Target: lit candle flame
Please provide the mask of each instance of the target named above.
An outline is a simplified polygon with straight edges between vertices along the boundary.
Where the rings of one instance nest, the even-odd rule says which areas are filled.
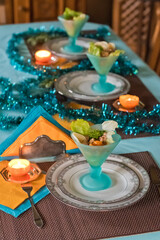
[[[39,62],[44,62],[42,63],[47,62],[51,60],[51,52],[46,50],[40,50],[36,52],[35,55],[35,59]]]

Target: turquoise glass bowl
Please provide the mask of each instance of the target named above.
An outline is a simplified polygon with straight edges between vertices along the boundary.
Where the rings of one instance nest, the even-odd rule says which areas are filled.
[[[120,141],[121,139],[120,134],[119,136],[116,132],[113,136],[114,143],[102,146],[91,146],[80,143],[74,136],[72,132],[71,136],[74,141],[82,153],[89,164],[90,165],[90,169],[88,173],[86,173],[80,177],[80,182],[83,188],[89,191],[96,191],[103,190],[108,188],[112,185],[112,181],[110,177],[105,173],[102,172],[102,168],[101,167],[104,162],[114,149]]]
[[[85,23],[88,21],[89,17],[88,15],[85,15],[85,18],[74,20],[68,20],[64,19],[63,14],[62,16],[58,16],[58,20],[61,22],[64,27],[66,32],[69,37],[69,43],[65,46],[63,47],[63,51],[67,53],[74,53],[83,52],[84,48],[78,45],[76,45],[77,36],[78,37],[81,30]]]
[[[97,93],[104,93],[113,91],[115,88],[116,87],[112,84],[107,82],[107,76],[109,72],[116,60],[117,60],[118,56],[114,56],[102,57],[96,56],[89,53],[87,53],[87,55],[92,64],[99,76],[99,82],[92,84],[92,90]]]

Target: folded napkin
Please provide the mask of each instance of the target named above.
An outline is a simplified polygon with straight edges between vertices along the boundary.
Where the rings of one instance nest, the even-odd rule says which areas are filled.
[[[41,135],[45,135],[49,136],[52,140],[61,140],[65,142],[67,152],[71,153],[73,152],[74,153],[77,148],[77,147],[74,142],[70,137],[70,132],[59,124],[56,120],[51,117],[41,106],[34,108],[31,111],[18,127],[11,136],[2,143],[0,147],[0,153],[1,157],[12,156],[18,156],[19,154],[19,148],[22,144],[32,142],[39,136]]]
[[[24,200],[28,198],[28,195],[22,190],[21,185],[17,183],[9,182],[5,181],[1,174],[0,176],[0,204],[10,208],[13,209],[17,208]],[[45,176],[44,174],[40,174],[36,180],[32,181],[32,183],[31,183],[33,188],[31,193],[31,197],[34,194],[45,185]],[[4,168],[8,166],[8,161],[4,161],[0,162],[0,171]]]
[[[0,210],[1,210],[15,217],[16,218],[21,214],[27,210],[31,207],[30,201],[27,198],[25,201],[20,204],[17,208],[13,209],[11,209],[11,208],[4,205],[1,205],[0,203]],[[32,196],[32,198],[35,204],[36,203],[38,202],[50,193],[46,186],[44,186],[41,188]]]
[[[41,135],[45,135],[49,136],[53,140],[60,140],[64,141],[66,145],[66,149],[68,153],[74,153],[79,152],[76,145],[70,137],[70,131],[69,131],[63,127],[50,115],[40,106],[34,107],[31,111],[9,138],[6,139],[0,146],[0,170],[6,166],[7,162],[2,160],[10,159],[14,156],[19,156],[19,148],[22,144],[34,141],[37,137]],[[0,210],[1,210],[14,216],[14,217],[18,217],[22,213],[31,207],[29,200],[24,200],[28,197],[25,192],[23,192],[19,184],[14,183],[12,187],[10,182],[6,182],[0,175]],[[34,202],[36,203],[50,193],[45,185],[45,175],[41,175],[37,180],[33,181],[33,189],[32,193]]]

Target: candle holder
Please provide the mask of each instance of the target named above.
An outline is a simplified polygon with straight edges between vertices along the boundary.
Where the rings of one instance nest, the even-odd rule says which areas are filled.
[[[89,172],[82,175],[79,180],[83,188],[89,191],[98,191],[103,190],[108,188],[112,186],[112,181],[110,177],[105,173],[103,172],[101,167],[104,162],[113,150],[117,145],[121,139],[120,135],[119,135],[115,133],[113,136],[114,143],[108,144],[109,145],[97,146],[91,146],[80,143],[74,135],[74,133],[71,133],[71,136],[74,141],[79,148],[82,153],[89,164],[90,165]],[[100,125],[95,125],[91,127],[97,128],[98,130]]]
[[[35,63],[38,65],[50,65],[57,62],[57,57],[53,56],[50,51],[46,50],[38,50],[37,52],[36,50],[34,57],[35,55]]]
[[[38,177],[41,173],[42,172],[40,168],[39,168],[37,164],[31,163],[30,164],[30,168],[28,172],[27,170],[27,173],[23,175],[22,176],[20,172],[20,175],[14,175],[16,174],[12,172],[12,169],[10,173],[10,168],[9,166],[5,168],[0,172],[5,181],[10,182],[18,183],[21,184],[29,182],[34,180],[38,178]]]
[[[128,95],[122,95],[118,98],[120,99],[115,100],[112,105],[113,105],[113,107],[119,111],[126,112],[134,112],[138,110],[142,110],[145,106],[145,104],[139,100],[139,97],[132,95],[126,94]]]
[[[19,177],[20,177],[27,174],[29,171],[31,167],[30,162],[28,160],[24,159],[15,159],[11,160],[8,164],[8,169],[12,176]]]
[[[122,106],[127,109],[132,109],[139,105],[139,97],[134,95],[130,95],[128,94],[126,95],[122,95],[119,97],[119,101]]]

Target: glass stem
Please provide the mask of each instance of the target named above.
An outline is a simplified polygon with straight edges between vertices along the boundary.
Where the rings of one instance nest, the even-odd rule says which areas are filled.
[[[107,79],[106,75],[98,75],[100,76],[99,79],[99,83],[103,89],[103,85],[104,87]]]
[[[75,46],[76,41],[76,37],[69,37],[69,45],[71,46]]]
[[[90,176],[93,178],[99,178],[101,174],[102,170],[100,166],[96,167],[90,166]]]

